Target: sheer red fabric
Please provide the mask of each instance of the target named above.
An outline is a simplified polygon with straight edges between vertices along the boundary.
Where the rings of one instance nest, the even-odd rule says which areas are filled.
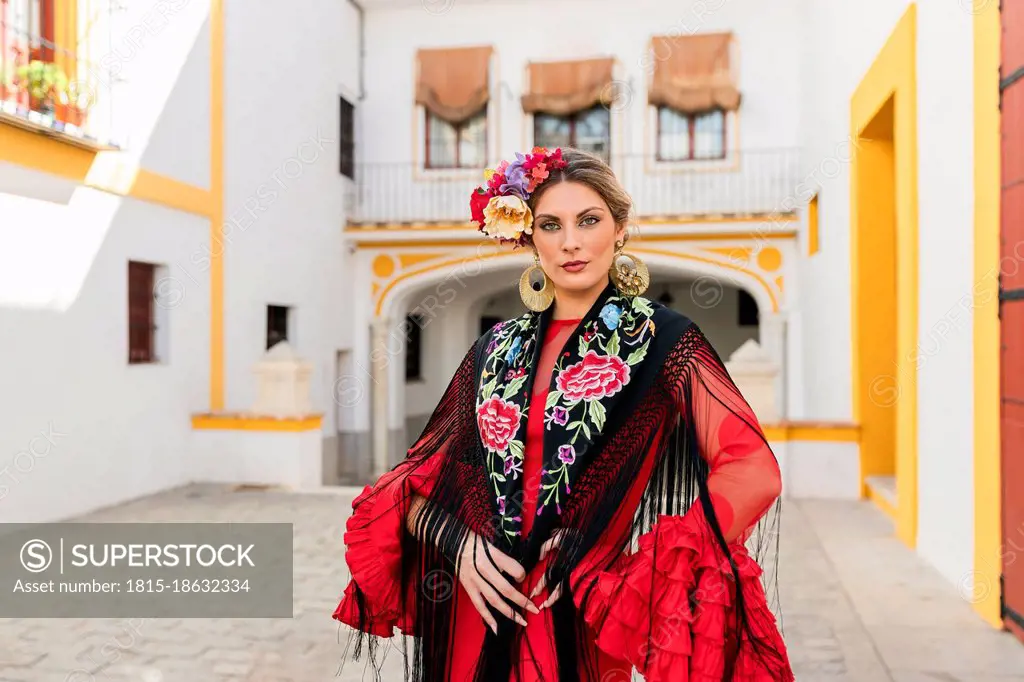
[[[571,575],[572,597],[583,611],[592,639],[584,643],[598,661],[596,682],[628,680],[634,665],[649,682],[711,682],[726,679],[748,682],[792,681],[785,647],[761,585],[761,569],[742,545],[748,534],[782,492],[778,465],[750,408],[709,347],[697,349],[692,367],[676,395],[679,411],[694,422],[699,451],[710,467],[707,482],[714,511],[740,575],[738,587],[729,560],[714,538],[700,503],[695,503],[683,516],[665,515],[627,553],[611,557],[597,545]],[[400,538],[405,526],[398,504],[390,515],[383,506],[390,496],[384,495],[370,508],[358,508],[345,527],[346,560],[368,603],[357,605],[350,586],[334,614],[336,619],[358,628],[360,611],[364,616],[364,631],[387,637],[395,626],[409,633],[415,616],[400,611]],[[528,533],[533,521],[540,478],[544,407],[554,363],[580,320],[552,320],[544,337],[528,419],[524,464],[523,533]],[[520,651],[517,682],[557,681],[557,660],[549,610],[538,614],[522,613],[527,622]],[[460,584],[456,585],[454,648],[449,679],[453,682],[472,681],[486,627]],[[650,455],[607,532],[610,539],[627,534],[656,459]],[[783,667],[770,673],[750,636],[779,654]],[[528,596],[544,573],[547,561],[540,561],[519,587]],[[429,495],[430,467],[418,469],[413,488]],[[741,631],[736,622],[737,590],[743,601],[750,631]],[[533,600],[538,606],[548,597],[547,589]],[[374,487],[390,485],[384,476]]]

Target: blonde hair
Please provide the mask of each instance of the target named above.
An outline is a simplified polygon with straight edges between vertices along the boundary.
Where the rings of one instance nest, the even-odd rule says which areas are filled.
[[[617,178],[608,164],[601,158],[593,153],[569,147],[562,147],[562,157],[567,165],[563,168],[550,171],[550,176],[535,189],[528,202],[530,209],[535,212],[537,204],[545,192],[552,186],[561,182],[576,182],[586,185],[600,195],[608,206],[615,223],[628,228],[633,206],[631,198]],[[628,241],[629,233],[628,229],[623,234],[623,242]]]

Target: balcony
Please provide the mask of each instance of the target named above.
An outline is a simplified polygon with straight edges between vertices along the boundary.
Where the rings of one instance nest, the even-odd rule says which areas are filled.
[[[641,220],[690,220],[704,217],[737,218],[788,213],[796,203],[795,192],[801,177],[799,148],[734,152],[725,160],[661,162],[640,154],[612,157],[611,165],[633,199],[637,216]],[[346,200],[349,222],[352,227],[404,224],[467,223],[469,219],[469,197],[472,190],[483,182],[483,170],[462,169],[453,171],[425,170],[410,163],[368,163],[356,166],[354,183],[350,183]]]
[[[75,23],[75,19],[55,16],[53,2],[29,3],[0,1],[0,122],[57,137],[67,142],[91,149],[119,149],[114,122],[113,79],[110,70],[101,67],[99,57],[103,52],[103,41],[97,38],[109,28],[109,17],[82,17],[82,24]]]

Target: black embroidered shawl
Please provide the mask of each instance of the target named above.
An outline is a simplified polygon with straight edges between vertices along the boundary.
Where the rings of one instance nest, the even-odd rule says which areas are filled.
[[[413,638],[405,678],[421,682],[441,682],[450,664],[453,599],[437,595],[455,593],[454,567],[437,548],[459,546],[473,530],[530,570],[537,564],[541,545],[558,529],[568,530],[567,539],[548,559],[547,582],[571,590],[570,577],[589,560],[589,570],[602,571],[653,527],[661,515],[683,516],[696,501],[726,558],[731,543],[745,540],[756,562],[776,537],[777,514],[765,514],[776,501],[777,489],[756,490],[764,478],[755,469],[744,472],[749,453],[760,449],[775,464],[754,416],[728,376],[723,363],[692,320],[650,299],[620,295],[610,283],[571,335],[550,377],[536,377],[537,358],[552,312],[526,314],[500,324],[481,337],[467,353],[421,435],[402,462],[356,500],[349,532],[364,532],[379,517],[394,510],[404,519],[414,494],[429,500],[415,524],[418,537],[437,538],[437,543],[422,543],[400,527],[391,531],[401,535],[400,602],[394,622]],[[551,381],[545,411],[542,478],[536,519],[527,538],[520,533],[526,419],[533,382]],[[560,680],[577,680],[595,668],[580,644],[586,633],[587,594],[564,596],[552,606]],[[479,682],[510,680],[522,628],[498,613],[499,633],[487,632],[475,679]],[[373,603],[352,565],[353,579],[341,607],[354,611],[357,659],[366,633],[375,633]],[[736,636],[748,638],[763,653],[765,669],[779,669],[777,679],[787,679],[788,662],[750,628],[741,590],[733,589],[739,619]],[[610,538],[607,530],[634,484],[643,488],[629,534]],[[732,467],[728,476],[708,477],[718,467]],[[377,637],[369,639],[371,659],[377,660]],[[597,544],[613,558],[594,560]],[[727,558],[737,582],[743,569]],[[363,582],[378,579],[365,568]],[[646,462],[649,477],[638,480]]]

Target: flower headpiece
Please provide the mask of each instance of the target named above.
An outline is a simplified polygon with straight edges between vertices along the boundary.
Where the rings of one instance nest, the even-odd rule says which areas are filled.
[[[525,245],[533,230],[533,215],[526,202],[539,185],[548,178],[551,170],[560,169],[566,166],[560,147],[550,151],[543,147],[535,147],[528,156],[516,151],[516,159],[510,162],[502,161],[495,169],[487,169],[484,174],[486,184],[473,191],[470,200],[472,218],[478,225],[481,232],[502,242],[510,242],[518,246]]]

